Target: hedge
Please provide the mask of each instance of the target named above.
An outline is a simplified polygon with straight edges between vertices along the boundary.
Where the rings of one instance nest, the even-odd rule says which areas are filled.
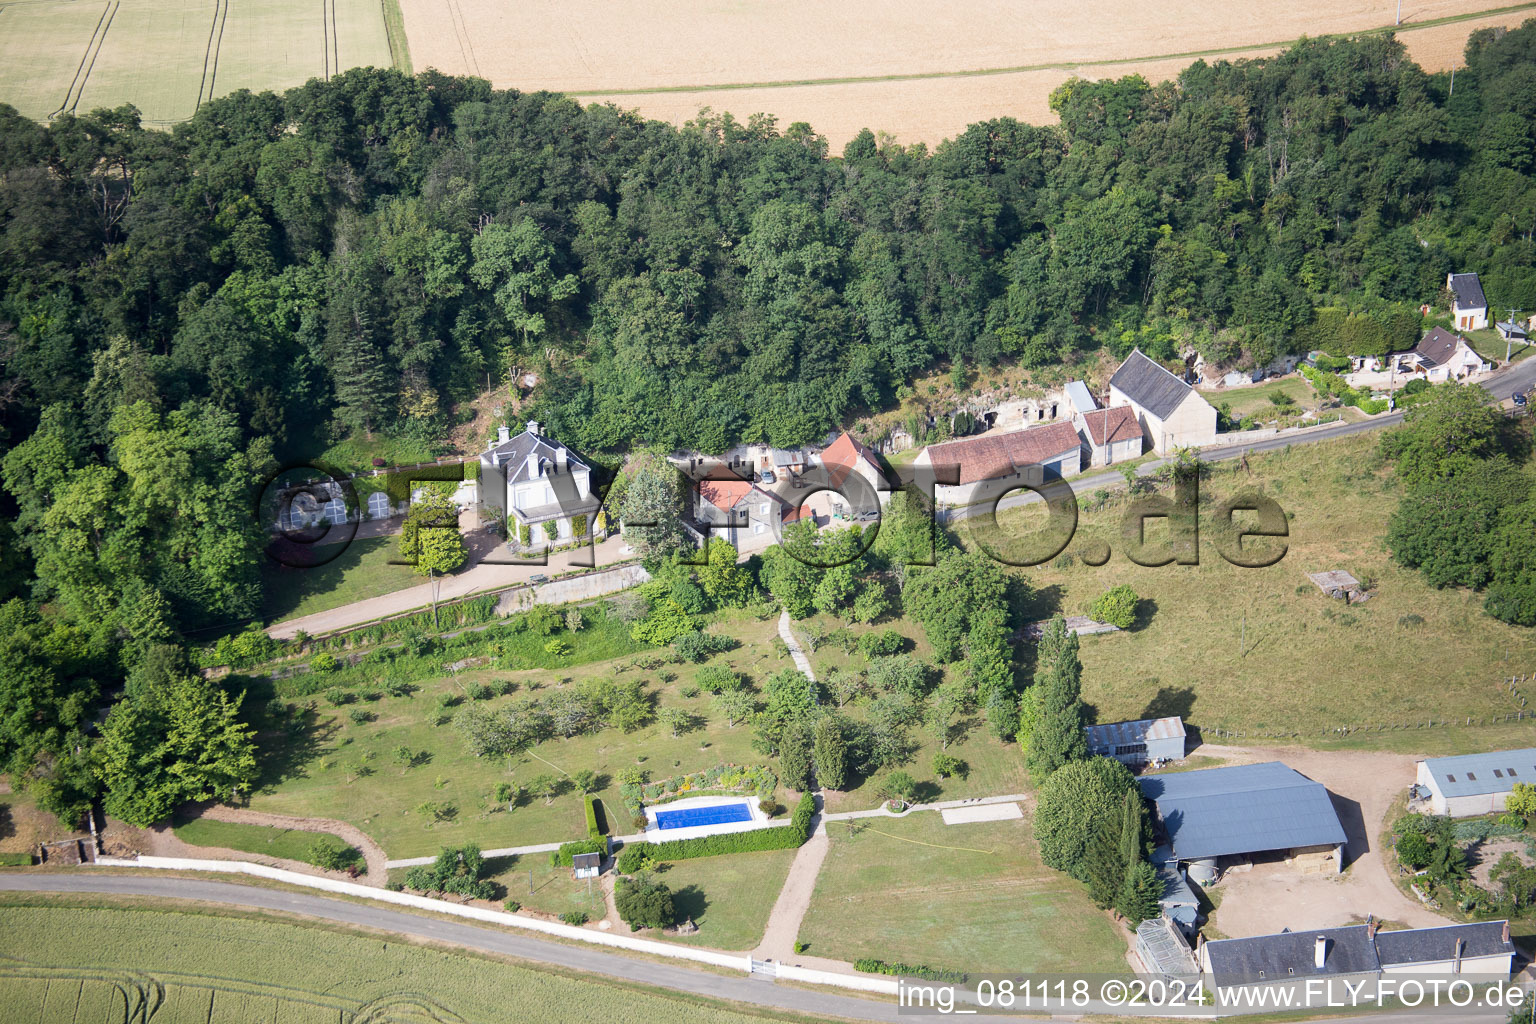
[[[32,854],[25,852],[18,853],[0,853],[0,866],[31,866],[33,862]]]
[[[682,860],[726,854],[797,848],[809,838],[811,821],[815,813],[815,802],[813,794],[805,793],[797,804],[789,825],[682,840],[673,840],[643,845],[637,845],[620,857],[618,867],[621,873],[633,873],[643,859],[657,862]]]
[[[605,817],[598,809],[597,798],[591,794],[587,794],[584,799],[588,839],[594,841],[601,840],[607,833]]]
[[[564,843],[555,851],[551,851],[551,864],[557,866],[572,866],[574,855],[586,853],[593,853],[606,854],[608,850],[608,841],[606,837]]]
[[[964,972],[929,967],[925,965],[911,965],[898,962],[892,963],[873,958],[857,959],[854,963],[855,969],[863,972],[899,976],[906,976],[946,982],[966,982],[968,975]]]

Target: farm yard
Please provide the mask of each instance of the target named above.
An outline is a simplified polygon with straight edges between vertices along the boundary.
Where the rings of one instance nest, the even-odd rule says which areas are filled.
[[[357,66],[410,67],[402,39],[391,39],[389,0],[324,0],[314,3],[291,0],[30,0],[0,4],[0,100],[39,120],[67,111],[80,114],[130,103],[139,108],[145,123],[164,126],[189,119],[203,101],[241,89],[280,91]]]
[[[808,122],[838,150],[863,128],[888,132],[899,142],[935,144],[976,121],[1004,115],[1039,124],[1055,120],[1047,102],[1051,91],[1073,74],[1097,79],[1139,73],[1151,81],[1169,79],[1199,57],[1243,58],[1273,54],[1293,39],[1391,28],[1394,11],[1389,5],[1351,0],[1336,5],[1313,0],[1257,12],[1239,5],[1105,2],[1088,6],[1053,0],[1023,8],[996,0],[941,9],[912,2],[829,6],[812,2],[705,4],[675,1],[638,7],[609,0],[545,1],[509,8],[482,0],[401,0],[405,26],[416,67],[487,77],[495,86],[565,91],[587,102],[610,102],[674,124],[693,119],[706,107],[744,119],[764,111],[780,123]],[[1536,12],[1536,4],[1499,5],[1483,0],[1428,0],[1404,6],[1401,35],[1412,56],[1431,71],[1448,69],[1459,58],[1468,33],[1482,26],[1516,26]]]
[[[507,1019],[509,1006],[516,1005],[519,1019],[559,1022],[587,1022],[598,1016],[618,1024],[666,1021],[684,1024],[744,1024],[772,1019],[670,994],[609,983],[593,975],[575,976],[419,945],[390,936],[387,940],[275,920],[241,916],[167,912],[132,905],[92,906],[87,901],[8,894],[0,902],[0,933],[11,939],[0,962],[0,1002],[7,1008],[5,1019],[80,1024],[151,1019],[160,1024],[218,1021],[279,1021],[305,1024],[351,1020],[494,1021]]]

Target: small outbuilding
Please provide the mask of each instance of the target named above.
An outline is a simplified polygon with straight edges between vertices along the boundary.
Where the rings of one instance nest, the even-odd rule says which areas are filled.
[[[1365,592],[1360,582],[1348,572],[1343,570],[1331,570],[1317,573],[1308,573],[1308,578],[1328,596],[1337,599],[1344,599],[1349,604],[1363,599]]]
[[[1433,758],[1418,762],[1416,784],[1422,798],[1426,793],[1433,813],[1455,817],[1465,817],[1503,811],[1514,785],[1519,782],[1536,783],[1536,747],[1494,752]]]
[[[602,855],[594,852],[576,854],[572,857],[573,877],[577,879],[597,877],[601,871]]]
[[[1136,930],[1135,951],[1147,973],[1173,977],[1199,974],[1199,966],[1192,948],[1179,927],[1166,916],[1141,921]]]
[[[1130,765],[1140,765],[1152,762],[1183,759],[1186,748],[1186,733],[1180,717],[1174,716],[1159,719],[1112,723],[1090,726],[1085,729],[1090,753],[1114,758]]]

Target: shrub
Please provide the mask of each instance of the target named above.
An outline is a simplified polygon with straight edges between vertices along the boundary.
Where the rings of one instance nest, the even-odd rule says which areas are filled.
[[[954,756],[942,753],[936,753],[933,757],[931,765],[934,775],[939,778],[957,777],[963,779],[967,777],[969,768],[967,762]]]
[[[892,963],[872,958],[863,958],[855,961],[854,966],[856,970],[865,972],[896,976],[906,976],[946,982],[964,982],[968,976],[963,972],[929,967],[925,965],[912,965],[898,962]]]
[[[478,701],[488,700],[496,696],[496,692],[491,686],[484,684],[473,684],[468,689],[468,695],[471,700]]]
[[[647,869],[656,863],[655,859],[651,856],[651,844],[640,843],[632,846],[626,846],[620,853],[615,862],[616,871],[621,874],[629,875],[638,873]]]
[[[348,715],[349,719],[355,724],[362,725],[372,721],[375,717],[373,713],[363,708],[353,708]]]
[[[549,640],[545,643],[543,648],[546,653],[558,657],[564,657],[570,654],[573,649],[573,645],[566,639],[560,637],[556,637]]]
[[[893,628],[881,631],[866,633],[858,640],[858,646],[861,653],[870,658],[895,655],[901,651],[905,645],[905,637]]]
[[[574,855],[586,853],[596,853],[603,854],[607,852],[608,844],[607,838],[600,836],[596,838],[564,843],[555,851],[551,852],[551,863],[556,866],[572,866]]]
[[[591,794],[587,794],[584,799],[587,829],[589,841],[599,841],[606,835],[607,831],[605,816],[601,811],[596,797]]]
[[[1399,860],[1405,865],[1411,868],[1416,869],[1423,867],[1430,861],[1430,847],[1427,839],[1422,833],[1410,832],[1400,836],[1396,847]]]
[[[30,866],[33,861],[32,855],[26,852],[12,853],[9,852],[5,853],[0,853],[0,866]]]
[[[336,657],[328,652],[322,652],[311,661],[311,670],[317,673],[329,673],[337,671],[340,666]]]
[[[583,911],[568,911],[560,915],[560,920],[564,923],[573,926],[581,926],[587,923],[590,919],[588,914]]]
[[[677,637],[672,643],[679,655],[691,662],[703,662],[713,654],[729,649],[733,642],[728,636],[695,630]]]
[[[512,899],[506,899],[503,904],[504,910],[509,913],[515,913],[519,911],[522,905],[519,901]]]
[[[358,859],[359,851],[336,838],[328,835],[321,835],[314,840],[307,851],[306,858],[310,863],[324,870],[336,871],[345,869],[350,866]]]
[[[793,947],[796,954],[803,954],[807,952],[810,947],[808,942],[796,940]]]
[[[328,703],[335,708],[350,703],[354,698],[353,694],[339,687],[331,687],[326,690],[323,695]]]
[[[718,665],[710,665],[699,670],[696,677],[696,685],[703,690],[712,694],[741,690],[745,682],[739,673]]]
[[[1094,601],[1089,610],[1090,617],[1097,621],[1108,623],[1122,629],[1128,629],[1135,623],[1139,597],[1129,586],[1121,584],[1107,591]]]
[[[614,903],[621,919],[633,929],[650,928],[663,928],[672,924],[675,917],[675,906],[672,892],[669,887],[649,874],[643,874],[622,880],[615,886]]]

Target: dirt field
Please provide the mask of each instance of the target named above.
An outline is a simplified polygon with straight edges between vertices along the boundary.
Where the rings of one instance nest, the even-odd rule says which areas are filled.
[[[669,0],[641,6],[611,0],[537,1],[511,7],[488,0],[402,0],[402,11],[416,67],[482,75],[498,86],[569,91],[588,101],[611,102],[678,123],[707,106],[739,116],[768,111],[783,124],[807,120],[838,148],[863,126],[890,132],[901,141],[934,143],[978,119],[1005,114],[1036,122],[1051,120],[1047,95],[1073,72],[1098,78],[1138,72],[1155,81],[1170,77],[1201,54],[1260,56],[1305,33],[1315,36],[1390,26],[1396,10],[1390,0],[1302,0],[1257,14],[1245,4],[1150,2],[1040,0],[1025,7],[998,0],[935,7],[912,0],[833,6],[812,0]],[[1459,56],[1467,34],[1484,23],[1513,26],[1536,13],[1536,3],[1489,18],[1440,23],[1501,7],[1491,0],[1408,0],[1403,9],[1405,39],[1416,58],[1437,69]]]
[[[35,118],[43,119],[65,110],[81,113],[131,102],[140,109],[146,123],[164,125],[187,119],[206,99],[242,88],[281,90],[355,66],[390,66],[392,61],[385,0],[246,0],[234,5],[225,0],[20,0],[11,4],[0,1],[0,100]]]

